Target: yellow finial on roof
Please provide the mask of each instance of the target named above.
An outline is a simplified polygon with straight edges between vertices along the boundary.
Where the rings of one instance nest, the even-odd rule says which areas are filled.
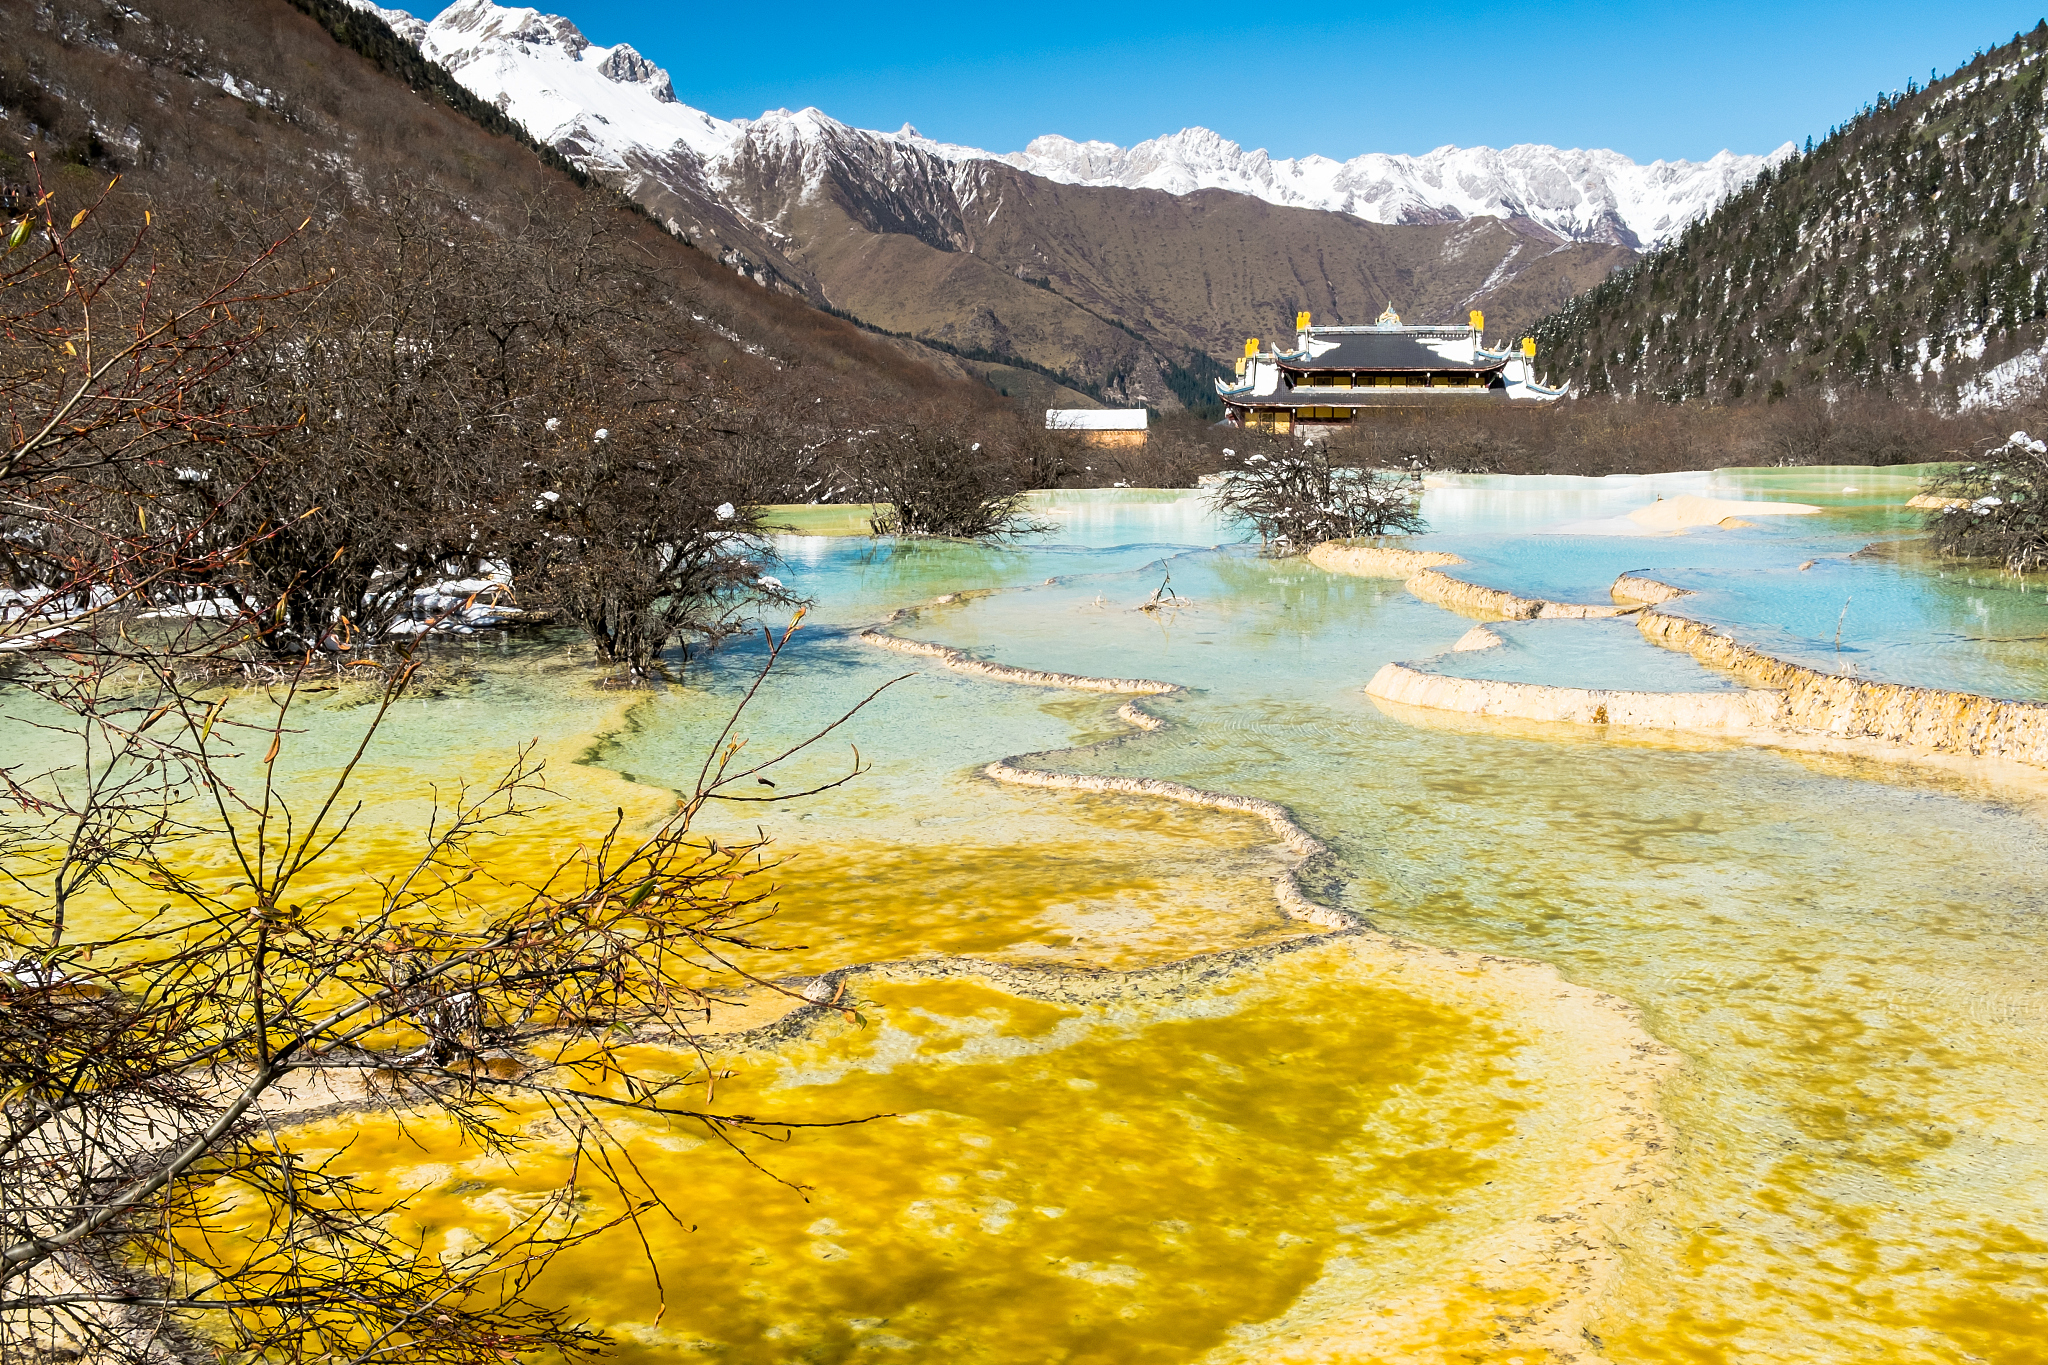
[[[1533,337],[1524,337],[1522,341],[1521,349],[1525,357],[1533,358],[1536,353],[1536,344]]]
[[[1470,327],[1476,333],[1484,334],[1484,315],[1482,310],[1471,310],[1470,315]]]
[[[1401,318],[1390,301],[1386,309],[1377,320],[1377,325],[1385,327],[1401,326]]]
[[[1259,339],[1255,338],[1248,338],[1245,343],[1245,348],[1244,353],[1247,358],[1258,355],[1259,345]]]
[[[1297,331],[1303,331],[1309,328],[1311,320],[1311,314],[1307,311],[1301,311],[1297,313],[1296,323]]]

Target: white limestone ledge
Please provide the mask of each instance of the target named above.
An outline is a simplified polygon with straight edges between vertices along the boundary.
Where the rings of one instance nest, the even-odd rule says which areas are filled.
[[[1505,643],[1502,636],[1483,624],[1474,626],[1452,646],[1452,652],[1475,652],[1502,647]]]
[[[1093,692],[1150,695],[1177,693],[1185,690],[1181,685],[1144,679],[1104,678],[1028,669],[977,659],[958,649],[886,634],[872,627],[857,636],[863,643],[897,652],[936,658],[955,671],[1005,682]],[[1131,721],[1144,727],[1143,722]]]
[[[1455,554],[1328,541],[1313,548],[1307,556],[1311,563],[1329,572],[1364,577],[1400,578],[1413,595],[1462,614],[1488,620],[1569,619],[1602,619],[1628,615],[1640,609],[1639,603],[1592,604],[1559,602],[1523,597],[1510,592],[1471,583],[1442,572],[1443,567],[1467,562]]]
[[[1133,702],[1127,702],[1117,708],[1115,713],[1118,718],[1137,729],[1150,732],[1165,728],[1165,721],[1142,710]]]
[[[1283,845],[1298,856],[1307,857],[1328,852],[1327,847],[1299,825],[1284,806],[1265,799],[1202,789],[1162,779],[1063,772],[1017,767],[1009,760],[1000,760],[984,767],[984,774],[998,781],[1025,786],[1151,796],[1182,804],[1256,815],[1265,820]]]
[[[1206,790],[1161,779],[1078,773],[1021,767],[1011,760],[1000,760],[984,767],[984,775],[1002,783],[1062,790],[1143,796],[1197,807],[1253,814],[1265,819],[1283,845],[1301,861],[1328,853],[1327,847],[1299,825],[1284,806],[1259,798]],[[1323,905],[1310,899],[1299,882],[1299,862],[1274,881],[1275,902],[1286,916],[1330,931],[1350,931],[1370,928],[1366,919],[1347,909]]]
[[[1520,620],[1545,619],[1607,619],[1627,615],[1641,609],[1639,605],[1570,603],[1523,597],[1508,591],[1476,584],[1427,568],[1407,580],[1406,587],[1413,595],[1459,613],[1483,619]]]
[[[1771,730],[1781,704],[1780,694],[1760,689],[1724,692],[1653,692],[1570,687],[1446,676],[1397,662],[1384,665],[1367,685],[1368,696],[1409,706],[1480,716],[1547,722],[1676,730],[1727,735],[1753,735]]]
[[[1703,664],[1730,673],[1756,690],[1767,689],[1781,699],[1772,727],[1787,738],[1813,737],[1952,756],[2006,760],[2037,768],[2048,768],[2048,703],[1998,698],[1985,695],[1842,676],[1770,656],[1705,623],[1649,606],[1638,616],[1638,630],[1654,644],[1687,653]]]
[[[1405,580],[1426,569],[1466,562],[1460,556],[1445,552],[1417,551],[1393,547],[1333,541],[1319,544],[1309,551],[1307,557],[1313,564],[1330,572],[1362,577],[1379,577]]]
[[[2021,765],[2019,771],[2048,768],[2048,703],[1836,675],[1766,654],[1703,622],[1659,608],[1690,591],[1638,574],[1618,577],[1610,594],[1636,614],[1636,626],[1647,641],[1688,655],[1747,684],[1744,691],[1685,693],[1644,692],[1455,678],[1403,663],[1387,664],[1367,685],[1368,696],[1414,707],[1485,717],[1688,731],[1795,748],[1813,748],[1907,761],[1938,762],[1988,760]],[[1457,648],[1484,648],[1474,631]]]
[[[1610,588],[1610,596],[1620,603],[1644,606],[1658,604],[1691,594],[1689,590],[1636,574],[1622,574]]]

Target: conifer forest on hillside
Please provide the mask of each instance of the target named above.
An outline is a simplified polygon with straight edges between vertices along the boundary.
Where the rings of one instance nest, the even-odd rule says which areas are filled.
[[[1883,95],[1833,132],[1735,194],[1672,244],[1622,268],[1537,324],[1551,376],[1588,396],[1719,402],[1780,398],[1801,391],[1866,391],[1951,410],[1973,377],[2048,337],[2048,149],[2048,23],[1982,54],[1945,79]]]

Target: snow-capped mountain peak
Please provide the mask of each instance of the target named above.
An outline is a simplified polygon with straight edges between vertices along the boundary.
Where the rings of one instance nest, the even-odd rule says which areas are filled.
[[[537,48],[555,47],[572,59],[593,46],[571,21],[560,16],[544,15],[532,8],[507,8],[489,0],[457,0],[429,23],[435,46],[448,56],[496,42],[516,44],[530,56]]]
[[[623,167],[635,152],[669,154],[681,147],[702,161],[727,151],[741,136],[746,123],[721,120],[678,101],[669,73],[625,43],[607,47],[593,44],[571,21],[530,8],[501,6],[490,0],[458,0],[425,25],[416,40],[424,55],[442,65],[475,94],[498,105],[540,141],[596,166]]]
[[[427,27],[426,23],[405,11],[381,6],[370,0],[348,0],[354,8],[373,14],[382,20],[398,35],[418,47],[424,39]]]

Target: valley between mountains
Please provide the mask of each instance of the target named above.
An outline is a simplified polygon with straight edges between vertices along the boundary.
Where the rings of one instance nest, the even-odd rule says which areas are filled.
[[[1327,322],[1368,322],[1391,302],[1412,321],[1459,321],[1483,309],[1490,333],[1510,340],[1647,247],[1664,240],[1790,151],[1640,166],[1616,154],[1540,147],[1441,149],[1421,157],[1274,160],[1196,128],[1128,148],[1047,136],[1008,156],[934,141],[908,127],[891,134],[853,128],[812,109],[721,120],[680,100],[672,77],[626,44],[596,46],[567,19],[481,0],[461,0],[430,21],[362,3],[543,143],[626,192],[680,234],[747,276],[916,343],[939,368],[980,378],[1028,404],[1129,404],[1169,411],[1213,402],[1210,381],[1249,336],[1267,335],[1304,310]]]

